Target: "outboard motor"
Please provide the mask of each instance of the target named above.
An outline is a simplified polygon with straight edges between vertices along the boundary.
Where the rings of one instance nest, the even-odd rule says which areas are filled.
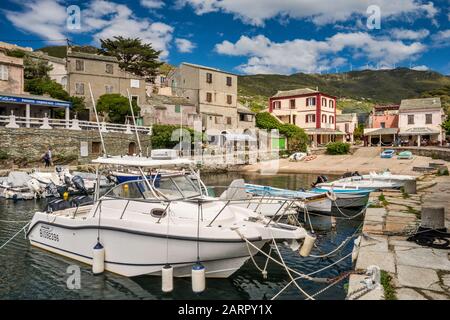
[[[356,171],[351,175],[353,176],[360,177],[361,176],[358,171]]]
[[[59,197],[60,195],[60,194],[58,190],[58,187],[52,182],[45,187],[46,192],[47,191],[48,196]]]
[[[347,172],[341,177],[344,178],[348,178],[354,175],[354,173],[348,172]]]
[[[117,177],[110,172],[106,175],[106,177],[109,183],[116,184],[114,185],[118,184],[118,182]]]
[[[72,185],[71,181],[71,177],[68,175],[64,175],[64,182],[68,188],[69,187]]]
[[[81,196],[77,196],[72,198],[72,206],[75,207],[83,206],[93,204],[94,202],[93,198],[89,196],[85,195]]]
[[[316,182],[312,184],[312,187],[314,187],[318,184],[327,182],[328,180],[328,178],[327,177],[323,175],[319,175],[317,178]]]
[[[82,192],[87,195],[88,193],[88,192],[85,186],[84,181],[81,177],[77,175],[72,178],[72,182],[74,186],[77,190]]]
[[[46,211],[49,213],[56,211],[63,210],[71,207],[71,205],[69,201],[66,201],[62,199],[54,199],[48,202]]]

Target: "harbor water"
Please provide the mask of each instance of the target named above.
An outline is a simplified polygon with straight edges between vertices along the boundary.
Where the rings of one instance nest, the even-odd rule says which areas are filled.
[[[132,278],[127,278],[107,272],[101,275],[94,276],[89,266],[73,260],[32,247],[22,233],[0,251],[0,299],[245,299],[270,299],[282,289],[291,280],[284,268],[270,261],[268,265],[268,276],[266,280],[250,260],[237,272],[227,279],[207,279],[205,292],[198,294],[191,292],[191,278],[174,278],[174,292],[166,294],[161,291],[161,277],[143,276]],[[201,175],[206,185],[223,186],[228,185],[234,179],[243,178],[248,182],[295,190],[309,187],[316,177],[312,175],[278,175],[274,176],[252,175],[243,175],[239,173],[229,173],[223,174],[210,173]],[[13,202],[0,199],[0,246],[12,236],[31,219],[34,211],[42,210],[47,202],[43,200]],[[312,217],[312,224],[318,235],[316,254],[330,252],[357,229],[362,221],[344,220],[337,220],[336,228],[332,231],[330,217],[317,217]],[[288,266],[303,273],[309,273],[329,265],[350,252],[352,248],[351,241],[343,250],[333,257],[319,259],[310,257],[306,258],[301,257],[298,252],[279,244],[284,260]],[[315,276],[319,277],[331,278],[351,269],[351,257]],[[344,299],[346,295],[344,287],[348,280],[345,280],[321,294],[316,299]],[[79,265],[81,272],[81,289],[68,289],[67,282],[72,273],[68,268],[72,265]],[[301,280],[298,284],[311,295],[328,285],[327,284]],[[281,295],[278,299],[301,299],[305,298],[293,284]],[[266,258],[260,254],[255,257],[256,263],[262,268],[266,262]]]

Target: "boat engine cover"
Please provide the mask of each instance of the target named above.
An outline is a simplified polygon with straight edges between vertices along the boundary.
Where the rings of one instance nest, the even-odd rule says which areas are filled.
[[[93,204],[94,202],[92,197],[83,195],[85,196],[77,196],[72,198],[72,205],[73,207],[77,207],[87,205]]]
[[[66,209],[71,207],[71,205],[69,201],[66,201],[62,199],[55,199],[48,202],[46,211],[48,212],[52,212]]]
[[[87,194],[87,189],[86,189],[84,181],[80,176],[77,175],[72,178],[72,182],[74,186],[77,190],[81,191]]]

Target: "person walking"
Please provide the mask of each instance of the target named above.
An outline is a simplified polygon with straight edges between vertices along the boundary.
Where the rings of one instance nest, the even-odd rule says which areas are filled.
[[[52,160],[52,148],[53,147],[49,146],[43,157],[44,163],[45,163],[45,167],[51,167],[49,166],[53,165]]]

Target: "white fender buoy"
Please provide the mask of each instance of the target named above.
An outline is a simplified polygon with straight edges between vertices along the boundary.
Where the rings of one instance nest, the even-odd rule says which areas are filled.
[[[335,216],[331,216],[331,225],[332,229],[335,229],[337,224],[337,220]]]
[[[97,242],[93,249],[93,253],[92,270],[93,274],[96,275],[100,274],[104,272],[105,249],[104,248],[100,242]]]
[[[173,267],[168,264],[166,264],[162,269],[162,291],[167,293],[173,291]]]
[[[300,255],[304,257],[308,257],[312,249],[317,237],[316,236],[316,235],[309,233],[307,233],[304,239],[303,245],[302,246],[300,250]]]
[[[361,241],[361,235],[354,240],[354,245],[352,251],[352,264],[354,265],[358,256],[359,252],[359,248]]]
[[[205,267],[200,263],[198,263],[192,266],[192,289],[194,293],[200,293],[204,291],[206,286],[206,280]]]

